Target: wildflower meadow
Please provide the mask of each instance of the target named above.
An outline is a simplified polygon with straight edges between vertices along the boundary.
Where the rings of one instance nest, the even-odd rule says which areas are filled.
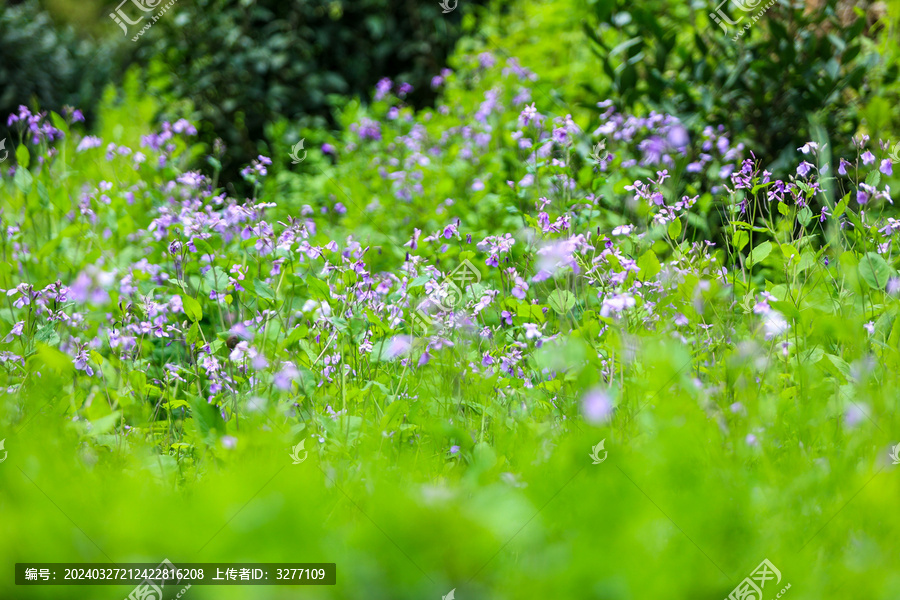
[[[416,599],[892,599],[900,597],[900,246],[894,198],[900,186],[900,121],[891,86],[875,92],[867,78],[848,84],[782,138],[766,137],[767,104],[719,118],[711,98],[685,110],[691,91],[673,83],[670,100],[649,101],[623,84],[644,43],[621,38],[627,24],[646,15],[559,0],[527,4],[441,4],[410,15],[456,29],[443,58],[370,73],[371,85],[359,92],[335,82],[323,117],[298,117],[279,104],[252,104],[222,80],[216,102],[177,92],[180,84],[208,93],[206,77],[166,84],[182,28],[193,14],[199,45],[223,31],[192,10],[232,7],[223,2],[175,3],[140,24],[131,12],[104,16],[105,35],[132,49],[171,45],[171,53],[136,61],[77,105],[22,93],[4,117],[0,191],[0,598],[255,599],[321,598]],[[778,5],[725,19],[705,19],[692,36],[657,17],[659,44],[716,43],[743,50],[781,35],[787,9]],[[865,48],[840,62],[871,61],[871,81],[895,70],[895,2],[884,15],[857,10]],[[812,27],[783,34],[797,61],[806,44],[838,44],[854,25],[826,1],[831,34]],[[250,74],[238,43],[202,50]],[[351,6],[321,3],[341,32],[354,32]],[[268,2],[245,2],[245,9],[281,34]],[[139,565],[177,568],[178,577],[128,572]],[[670,68],[641,80],[688,78]]]

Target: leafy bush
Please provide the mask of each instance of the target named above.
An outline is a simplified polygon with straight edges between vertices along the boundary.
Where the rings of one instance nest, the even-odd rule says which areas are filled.
[[[58,112],[66,105],[81,107],[90,121],[96,101],[115,69],[110,46],[79,38],[70,27],[59,29],[35,0],[30,0],[24,3],[5,7],[0,13],[0,46],[2,53],[0,64],[0,114],[16,113],[20,104]],[[0,125],[0,131],[5,131],[5,122]]]
[[[420,105],[434,98],[428,84],[432,75],[441,69],[458,35],[458,24],[465,6],[443,15],[437,2],[396,3],[385,0],[290,2],[275,0],[203,0],[180,4],[151,30],[156,40],[138,54],[161,78],[162,86],[178,98],[189,98],[195,102],[201,122],[200,137],[209,143],[220,136],[228,148],[224,168],[230,175],[262,150],[266,124],[280,117],[325,127],[331,115],[331,95],[365,95],[381,77],[391,77],[412,84],[409,100]]]
[[[647,106],[679,116],[695,131],[709,124],[724,124],[727,130],[742,135],[769,168],[782,173],[797,161],[797,149],[812,138],[823,144],[831,140],[834,152],[850,152],[850,137],[857,132],[864,110],[873,99],[883,105],[881,97],[896,98],[896,90],[883,89],[896,83],[898,71],[895,50],[885,47],[887,61],[879,53],[874,42],[863,34],[867,26],[865,14],[839,10],[839,0],[827,0],[811,11],[803,4],[775,3],[757,20],[753,20],[770,5],[757,1],[743,4],[753,9],[743,12],[735,5],[699,10],[693,5],[662,0],[639,4],[621,1],[595,3],[595,21],[585,28],[603,69],[612,82],[613,94],[627,110]],[[881,116],[868,124],[880,135],[895,116]]]

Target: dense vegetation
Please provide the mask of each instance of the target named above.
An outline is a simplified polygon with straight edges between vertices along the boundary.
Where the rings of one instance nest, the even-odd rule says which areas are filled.
[[[899,152],[887,132],[897,116],[888,110],[874,130],[866,115],[893,91],[848,84],[862,106],[850,109],[840,98],[794,89],[809,105],[783,99],[799,115],[827,111],[835,121],[801,123],[758,153],[752,144],[772,122],[760,119],[752,131],[729,129],[764,107],[764,93],[723,118],[728,95],[709,106],[685,95],[689,72],[665,93],[648,92],[663,76],[635,73],[629,88],[608,46],[621,31],[581,26],[600,6],[512,5],[504,17],[486,13],[448,62],[417,66],[434,100],[412,98],[422,84],[381,72],[364,94],[331,97],[333,129],[270,106],[254,156],[236,170],[242,185],[225,184],[225,148],[207,142],[217,130],[214,102],[200,101],[197,120],[176,116],[189,100],[176,81],[161,98],[145,93],[146,73],[133,72],[99,99],[93,124],[78,111],[17,107],[6,123],[12,132],[0,180],[0,408],[8,459],[0,464],[4,564],[34,560],[121,562],[284,561],[337,562],[338,585],[298,592],[322,597],[459,598],[725,598],[765,558],[781,571],[777,589],[792,598],[895,598],[900,591],[895,544],[900,381],[900,282],[893,201]],[[190,598],[297,598],[297,589],[194,586]],[[14,587],[4,578],[1,597],[54,598],[79,588],[90,598],[129,593],[123,588]],[[510,44],[530,57],[529,35],[561,47],[572,68],[531,63],[506,52]],[[856,64],[842,53],[841,70],[893,60],[857,39]],[[747,33],[757,46],[787,44],[773,18]],[[669,23],[662,16],[653,42],[630,42],[618,52],[668,40]],[[611,73],[586,81],[582,71],[595,60]],[[553,12],[542,33],[527,26],[535,16]],[[292,465],[291,449],[303,440],[309,456]],[[750,63],[756,74],[769,72],[765,52]],[[218,14],[222,35],[238,27]]]

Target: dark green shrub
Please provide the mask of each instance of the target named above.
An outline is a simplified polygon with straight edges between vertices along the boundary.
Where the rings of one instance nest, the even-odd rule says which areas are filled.
[[[776,172],[795,162],[796,149],[808,140],[829,141],[840,149],[847,148],[862,119],[862,108],[888,91],[883,86],[896,82],[898,66],[892,62],[889,67],[868,35],[866,15],[862,10],[849,11],[837,0],[824,0],[810,10],[803,4],[774,3],[765,11],[768,2],[745,0],[742,5],[753,8],[745,13],[733,4],[674,4],[667,2],[636,3],[618,0],[595,3],[596,23],[585,28],[605,72],[612,80],[611,97],[626,110],[635,110],[636,104],[673,114],[698,130],[709,124],[723,124],[728,131],[741,135],[762,161]],[[887,124],[869,123],[870,128]]]
[[[34,0],[4,7],[0,14],[0,114],[2,118],[1,128],[5,127],[7,115],[16,111],[19,105],[59,112],[65,104],[81,109],[89,118],[93,107],[114,69],[111,48],[78,37],[70,27],[59,28]]]
[[[153,66],[152,72],[162,75],[163,88],[177,98],[192,98],[202,123],[201,138],[208,143],[220,136],[228,146],[224,173],[233,179],[238,169],[264,150],[265,126],[281,117],[315,127],[328,126],[332,111],[329,96],[335,94],[368,96],[382,77],[412,84],[415,89],[405,100],[413,104],[427,103],[432,97],[429,81],[444,66],[458,34],[463,7],[443,15],[438,2],[392,2],[385,0],[283,2],[275,0],[201,0],[176,5],[148,33],[148,42],[138,53],[142,61]]]

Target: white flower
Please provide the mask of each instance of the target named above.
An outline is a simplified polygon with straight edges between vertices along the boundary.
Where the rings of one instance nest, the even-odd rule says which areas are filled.
[[[539,329],[539,326],[533,323],[524,323],[526,339],[540,338],[542,335]]]
[[[620,295],[616,295],[603,299],[600,316],[606,317],[610,315],[610,313],[618,313],[623,311],[628,308],[635,306],[636,301],[630,294],[622,294]]]
[[[768,341],[773,338],[781,336],[789,330],[789,325],[785,318],[776,310],[769,310],[764,316],[763,324],[765,331],[765,337]]]

